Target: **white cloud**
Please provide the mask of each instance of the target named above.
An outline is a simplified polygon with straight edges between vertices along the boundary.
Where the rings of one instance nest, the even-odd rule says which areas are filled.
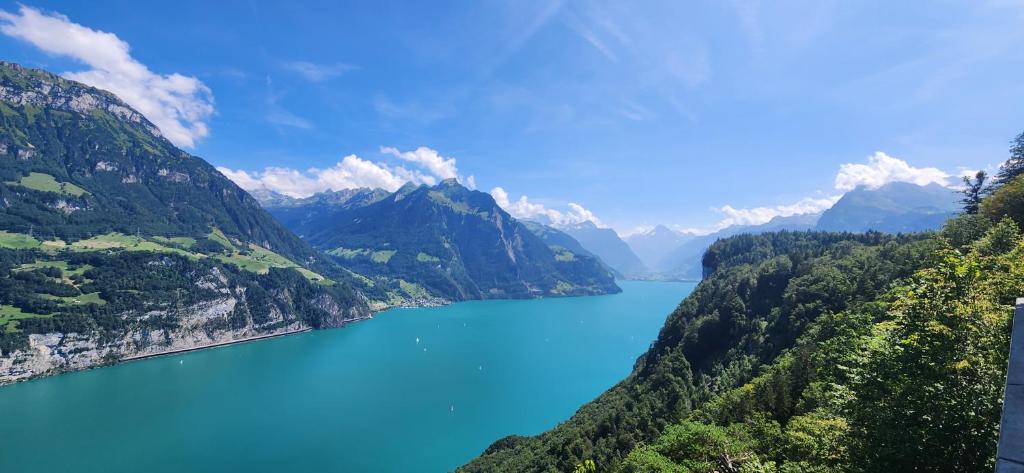
[[[568,206],[570,209],[566,216],[568,223],[580,223],[589,221],[595,224],[595,225],[603,227],[604,225],[594,213],[575,202],[569,202]]]
[[[130,55],[130,46],[114,34],[91,29],[71,21],[65,16],[58,13],[44,13],[37,9],[22,5],[16,14],[0,9],[0,32],[27,42],[50,54],[72,58],[90,67],[84,71],[64,73],[64,77],[112,92],[152,121],[171,142],[184,147],[194,147],[195,141],[208,135],[209,131],[205,120],[214,112],[212,92],[199,79],[175,73],[162,75],[153,72]]]
[[[562,211],[548,208],[542,204],[529,201],[527,195],[522,195],[518,200],[512,201],[506,190],[501,187],[495,187],[490,192],[497,204],[518,219],[536,220],[546,224],[563,225],[577,224],[589,221],[600,227],[605,226],[591,211],[574,202],[568,203],[568,210]]]
[[[261,171],[249,171],[218,167],[219,171],[246,190],[270,190],[294,197],[307,197],[317,192],[361,187],[380,188],[390,191],[395,191],[407,182],[417,184],[436,185],[440,180],[454,177],[471,189],[476,189],[475,175],[464,178],[458,175],[456,158],[442,158],[437,151],[424,147],[404,153],[393,148],[381,147],[382,153],[395,156],[413,164],[412,168],[364,159],[354,155],[346,156],[330,168],[311,168],[304,171],[282,167],[268,167]]]
[[[508,210],[510,207],[510,201],[508,193],[501,187],[495,187],[489,192],[495,200],[498,205],[504,209]]]
[[[938,184],[945,186],[956,185],[951,179],[956,176],[934,167],[916,168],[903,160],[890,156],[883,152],[877,152],[867,158],[867,163],[849,163],[841,164],[834,180],[834,188],[839,194],[821,198],[808,197],[791,204],[745,208],[736,208],[728,204],[715,209],[725,216],[712,227],[717,230],[733,225],[756,225],[766,223],[773,218],[821,212],[831,207],[844,193],[860,186],[875,189],[893,182],[907,182],[919,185]]]
[[[860,186],[875,189],[892,182],[908,182],[923,186],[934,183],[945,186],[949,185],[950,174],[934,167],[920,168],[913,167],[903,160],[892,157],[883,152],[877,152],[873,155],[868,157],[868,164],[842,164],[835,178],[834,185],[837,190],[848,191]]]
[[[766,223],[776,217],[784,217],[821,212],[828,209],[838,201],[841,195],[820,198],[804,198],[794,203],[774,206],[766,206],[750,208],[735,208],[730,205],[725,205],[715,210],[726,216],[715,226],[719,229],[734,225],[757,225]]]
[[[362,159],[355,155],[350,155],[345,157],[332,167],[322,169],[318,168],[311,168],[305,171],[280,167],[268,167],[261,171],[252,172],[221,167],[216,168],[222,173],[244,189],[250,191],[264,189],[270,190],[294,197],[307,197],[317,192],[361,187],[382,188],[391,191],[396,190],[408,181],[418,184],[435,184],[436,180],[430,176],[401,167],[390,167],[385,164]]]
[[[313,82],[320,82],[337,77],[348,71],[355,69],[355,67],[350,65],[341,63],[331,64],[320,64],[304,61],[292,61],[284,63],[284,67],[289,70],[298,74],[307,80]]]
[[[415,163],[426,168],[434,175],[443,179],[458,178],[458,171],[455,158],[446,158],[440,155],[437,151],[430,148],[421,146],[412,151],[407,151],[403,152],[393,147],[381,147],[380,152],[384,154],[389,154],[403,160]]]
[[[514,217],[521,219],[539,220],[545,223],[557,223],[563,221],[563,216],[561,212],[553,209],[547,209],[544,205],[530,202],[527,196],[523,195],[516,202],[511,200],[506,190],[501,187],[495,187],[490,192],[497,204],[508,212]]]

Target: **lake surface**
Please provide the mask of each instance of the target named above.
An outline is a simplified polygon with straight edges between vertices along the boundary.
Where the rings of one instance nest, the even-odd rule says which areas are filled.
[[[454,469],[506,434],[537,434],[570,417],[577,408],[628,375],[635,360],[655,338],[665,318],[692,289],[693,283],[623,282],[621,295],[514,301],[477,301],[436,308],[397,309],[340,329],[320,331],[135,362],[0,387],[0,471],[155,472],[208,471],[442,472]]]

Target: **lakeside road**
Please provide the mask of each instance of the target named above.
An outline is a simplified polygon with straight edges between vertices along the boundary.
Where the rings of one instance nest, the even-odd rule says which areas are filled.
[[[118,363],[172,355],[213,348],[278,337],[313,331],[313,328],[308,327],[306,328],[283,332],[267,334],[207,344],[155,353],[136,355],[120,358]],[[353,323],[372,319],[373,315],[351,319],[341,326],[334,328],[340,328]]]
[[[137,355],[120,358],[118,362],[132,361],[156,357],[165,356],[230,345],[289,335],[311,331],[312,327],[295,330],[255,336],[232,340],[172,350],[156,353]]]

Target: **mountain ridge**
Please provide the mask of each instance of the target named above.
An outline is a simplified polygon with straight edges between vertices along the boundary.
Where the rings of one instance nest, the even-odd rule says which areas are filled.
[[[577,254],[566,248],[554,250],[524,225],[500,208],[489,194],[468,189],[452,178],[433,186],[408,184],[393,193],[380,197],[380,191],[366,190],[350,192],[347,199],[327,203],[313,195],[297,205],[267,208],[285,224],[316,246],[338,258],[345,266],[363,274],[393,278],[421,286],[429,293],[451,300],[536,297],[547,295],[576,295],[618,292],[614,279],[598,261],[588,254]]]
[[[609,228],[601,228],[589,220],[570,224],[555,225],[555,227],[571,236],[590,252],[596,255],[609,266],[625,277],[628,278],[646,273],[647,269],[628,244],[621,239],[615,231]]]

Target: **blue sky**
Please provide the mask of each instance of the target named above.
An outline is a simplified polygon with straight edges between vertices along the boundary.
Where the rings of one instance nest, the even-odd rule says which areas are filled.
[[[391,187],[407,179],[425,183],[452,176],[496,195],[516,215],[566,220],[593,219],[623,232],[654,223],[706,229],[821,208],[850,186],[892,181],[952,182],[962,170],[992,167],[1005,158],[1008,141],[1024,128],[1024,3],[1014,1],[928,2],[591,2],[523,1],[504,2],[280,3],[262,2],[139,2],[115,1],[0,3],[0,57],[112,89],[158,124],[168,137],[219,167],[245,186],[262,186],[297,194],[347,185],[375,184]]]

